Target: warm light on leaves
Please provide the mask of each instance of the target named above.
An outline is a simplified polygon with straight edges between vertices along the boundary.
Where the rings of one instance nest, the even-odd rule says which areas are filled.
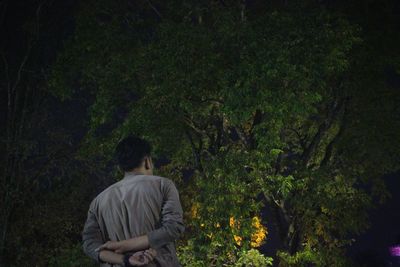
[[[198,218],[199,217],[198,212],[200,205],[200,203],[196,202],[192,205],[190,213],[190,215],[192,219]]]
[[[260,219],[258,216],[254,216],[252,220],[252,226],[255,231],[252,235],[251,238],[251,247],[257,247],[261,246],[264,241],[265,240],[268,233],[267,228],[263,225],[262,224]]]
[[[236,244],[240,246],[242,241],[242,237],[235,235],[233,236],[236,243]]]
[[[253,248],[261,246],[265,240],[268,233],[267,229],[261,222],[261,221],[260,217],[256,216],[255,215],[252,219],[252,224],[253,232],[251,235],[251,242],[250,244]],[[240,229],[240,222],[235,219],[234,217],[230,217],[229,224],[231,228],[234,232]],[[242,243],[243,238],[240,236],[234,234],[233,237],[235,241],[236,244],[240,246]]]

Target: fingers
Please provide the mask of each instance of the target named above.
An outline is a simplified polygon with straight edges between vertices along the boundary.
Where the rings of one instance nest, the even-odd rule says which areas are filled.
[[[134,253],[129,259],[130,264],[134,266],[142,266],[148,264],[149,262],[145,256],[143,251],[139,251],[139,252]]]
[[[107,247],[111,241],[107,241],[107,242],[95,249],[95,252],[98,252],[105,249],[108,249],[108,247]]]
[[[132,266],[144,266],[148,264],[149,263],[133,260],[135,261],[130,261],[132,260],[129,261]]]
[[[120,247],[120,242],[116,241],[109,241],[104,245],[106,245],[106,249],[113,250],[119,249]]]
[[[137,252],[132,255],[129,259],[130,264],[136,266],[143,266],[148,264],[152,261],[153,261],[157,254],[156,250],[152,249],[147,249],[149,250],[141,251]]]
[[[149,260],[149,262],[154,260],[154,259],[156,255],[157,254],[149,250],[147,250],[144,252],[144,256]]]
[[[113,244],[113,246],[112,250],[113,250],[117,253],[123,254],[124,253],[130,250],[128,245],[126,241],[127,240],[122,240],[124,241],[115,242],[115,244]]]
[[[114,247],[114,249],[113,249],[115,253],[123,254],[128,251],[130,251],[122,245],[118,245],[120,246]]]
[[[149,250],[145,250],[147,251],[153,255],[155,258],[157,255],[157,251],[155,249],[151,248],[147,249]]]
[[[115,250],[115,252],[118,253],[118,252],[116,252],[117,250],[121,249],[120,246],[119,242],[115,241],[108,241],[102,245],[94,250],[97,252],[98,252],[102,250]],[[120,253],[122,252],[119,252],[119,254]]]

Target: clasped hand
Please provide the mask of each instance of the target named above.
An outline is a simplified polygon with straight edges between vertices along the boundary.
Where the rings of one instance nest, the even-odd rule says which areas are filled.
[[[150,249],[139,251],[138,251],[132,254],[129,259],[129,263],[134,266],[143,266],[149,264],[156,256],[157,254],[155,249],[149,248]],[[132,250],[130,244],[130,240],[124,240],[122,241],[109,241],[104,244],[96,249],[96,251],[107,250],[114,251],[114,252],[119,254],[123,254]]]

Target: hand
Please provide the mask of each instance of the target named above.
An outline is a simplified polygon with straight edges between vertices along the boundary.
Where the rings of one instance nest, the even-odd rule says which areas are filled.
[[[125,252],[132,250],[130,244],[128,240],[124,240],[122,241],[108,241],[104,244],[99,247],[95,250],[97,252],[103,250],[110,250],[115,252],[116,253],[122,254]]]
[[[152,261],[153,261],[157,254],[156,250],[155,250],[151,248],[150,249],[143,251],[139,251],[133,254],[129,259],[129,263],[134,266],[143,266],[148,264]]]

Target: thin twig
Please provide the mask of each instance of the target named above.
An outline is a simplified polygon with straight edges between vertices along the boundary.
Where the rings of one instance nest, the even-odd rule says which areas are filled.
[[[155,13],[162,19],[163,17],[159,11],[157,9],[150,1],[151,0],[147,0],[148,3]]]

